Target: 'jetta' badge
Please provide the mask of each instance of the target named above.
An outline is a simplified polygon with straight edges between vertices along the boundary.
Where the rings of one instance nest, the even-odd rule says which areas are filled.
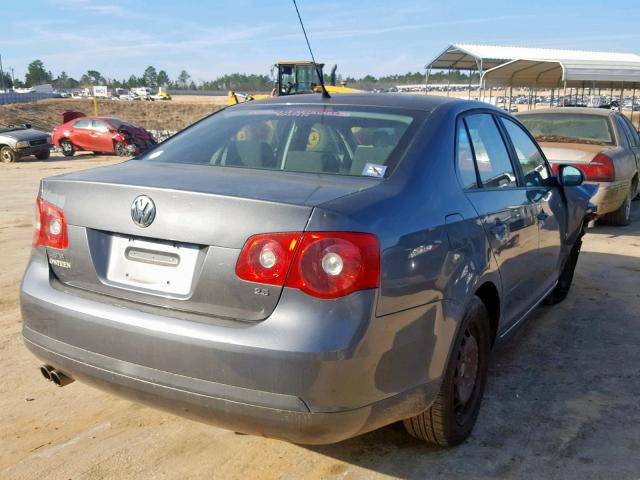
[[[131,206],[131,216],[134,223],[140,227],[145,228],[152,224],[155,218],[156,212],[156,208],[152,199],[145,195],[141,195],[136,197]]]

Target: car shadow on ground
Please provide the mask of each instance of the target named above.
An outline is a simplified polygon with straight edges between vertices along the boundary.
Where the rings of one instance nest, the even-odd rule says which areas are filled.
[[[70,157],[66,157],[57,153],[52,153],[48,159],[40,160],[33,156],[25,157],[21,158],[17,163],[31,163],[29,164],[40,163],[45,164],[55,162],[64,162],[76,160],[87,160],[107,157],[115,159],[122,158],[120,159],[124,160],[130,157],[119,157],[113,154],[96,154],[89,152],[79,152]]]
[[[636,478],[640,467],[640,384],[637,373],[640,362],[640,275],[630,276],[630,270],[640,273],[640,256],[626,256],[583,251],[576,272],[573,289],[565,301],[553,307],[539,307],[513,337],[493,351],[488,384],[478,422],[471,438],[461,446],[449,450],[431,447],[408,436],[400,423],[333,445],[305,447],[318,453],[380,473],[408,479],[470,476],[474,478],[516,477],[521,478]]]

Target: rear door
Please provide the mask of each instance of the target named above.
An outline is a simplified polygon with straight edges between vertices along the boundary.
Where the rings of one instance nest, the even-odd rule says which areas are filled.
[[[90,150],[90,136],[91,132],[92,120],[88,119],[79,119],[72,125],[71,140],[74,145],[84,150]]]
[[[459,145],[468,143],[473,160],[474,171],[470,171],[468,159],[458,157],[458,169],[468,197],[477,212],[485,230],[492,252],[498,264],[503,287],[503,313],[505,321],[502,325],[506,328],[521,317],[537,299],[538,282],[536,273],[539,237],[536,215],[536,207],[529,197],[528,190],[522,184],[496,119],[489,111],[465,115],[459,123]]]
[[[500,116],[500,120],[511,143],[512,153],[521,172],[528,199],[532,205],[539,234],[539,250],[533,272],[538,276],[537,293],[538,298],[553,286],[558,277],[560,265],[561,245],[561,236],[559,218],[565,218],[564,214],[558,209],[564,209],[564,203],[558,188],[552,184],[550,170],[539,148],[530,136],[519,124],[504,116]]]

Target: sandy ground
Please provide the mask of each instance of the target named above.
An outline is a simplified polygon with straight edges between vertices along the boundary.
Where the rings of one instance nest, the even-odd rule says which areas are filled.
[[[0,165],[0,243],[4,251],[0,273],[0,407],[0,479],[144,479],[155,478],[286,479],[453,478],[638,479],[640,474],[640,384],[637,373],[640,362],[640,202],[634,202],[634,225],[624,228],[593,228],[586,238],[573,289],[566,301],[553,308],[541,307],[511,341],[494,352],[486,396],[474,434],[466,444],[451,450],[434,449],[408,437],[397,424],[336,445],[309,448],[269,439],[239,435],[157,411],[107,395],[77,382],[62,389],[44,381],[37,370],[39,363],[21,343],[18,286],[30,249],[34,198],[41,177],[117,162],[118,158],[83,156],[68,160],[52,157],[51,161]]]

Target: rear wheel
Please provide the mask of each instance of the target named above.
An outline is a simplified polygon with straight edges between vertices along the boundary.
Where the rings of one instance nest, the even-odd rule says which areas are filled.
[[[631,220],[631,208],[632,194],[631,189],[628,193],[619,209],[613,212],[608,214],[602,219],[602,223],[614,226],[625,226],[630,224]]]
[[[3,163],[10,163],[14,162],[18,160],[18,156],[9,146],[5,146],[0,149],[0,161]]]
[[[60,143],[60,147],[62,152],[65,157],[70,157],[74,155],[74,150],[73,146],[70,141],[66,140],[61,140]]]
[[[421,440],[444,447],[457,445],[461,443],[470,435],[478,415],[487,377],[491,341],[488,314],[485,306],[478,297],[473,297],[461,325],[443,381],[439,394],[429,409],[414,417],[404,420],[404,425],[409,434]]]

